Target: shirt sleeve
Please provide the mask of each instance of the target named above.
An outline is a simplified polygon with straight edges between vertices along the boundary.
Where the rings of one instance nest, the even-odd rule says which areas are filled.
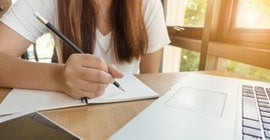
[[[144,18],[147,30],[149,42],[147,53],[151,53],[156,51],[162,48],[166,45],[170,43],[170,41],[169,37],[165,20],[164,15],[163,7],[161,1],[162,0],[144,0],[144,5],[143,9],[144,14]]]
[[[55,8],[56,8],[57,0],[17,0],[17,2],[11,6],[9,10],[7,12],[1,19],[2,22],[9,27],[21,35],[26,39],[32,42],[35,42],[37,38],[44,34],[46,32],[48,32],[47,28],[35,18],[34,13],[38,12],[49,21],[53,22],[54,18]]]

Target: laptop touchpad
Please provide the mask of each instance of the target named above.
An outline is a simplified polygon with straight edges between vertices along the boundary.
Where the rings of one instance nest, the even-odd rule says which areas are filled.
[[[197,89],[188,87],[184,87],[180,89],[166,102],[166,106],[172,107],[178,109],[183,109],[189,111],[200,113],[216,117],[221,117],[223,111],[224,105],[226,98],[226,94],[218,92],[201,89]]]

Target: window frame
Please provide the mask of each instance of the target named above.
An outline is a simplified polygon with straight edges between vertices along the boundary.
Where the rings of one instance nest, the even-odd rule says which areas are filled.
[[[218,63],[218,59],[221,58],[229,59],[261,67],[270,69],[270,62],[267,60],[270,60],[270,30],[266,29],[258,29],[236,28],[236,23],[237,11],[239,0],[208,0],[206,10],[205,22],[205,26],[201,28],[181,27],[185,30],[176,30],[180,27],[168,27],[169,34],[171,38],[171,43],[172,45],[191,50],[200,52],[201,54],[199,70],[217,70]]]
[[[222,42],[235,44],[242,45],[259,48],[262,49],[270,49],[270,29],[258,29],[242,28],[236,27],[237,17],[237,12],[239,9],[240,0],[222,0],[222,4],[220,17],[225,17],[220,19],[219,24],[218,41]]]

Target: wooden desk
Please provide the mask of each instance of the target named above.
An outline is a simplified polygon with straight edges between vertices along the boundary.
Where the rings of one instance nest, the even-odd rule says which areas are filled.
[[[115,103],[105,104],[91,105],[79,107],[68,108],[55,110],[43,111],[41,112],[46,116],[56,122],[83,138],[87,140],[103,140],[107,139],[138,114],[144,109],[152,103],[156,99],[150,99],[148,100],[144,100],[128,102]],[[138,78],[155,91],[162,96],[168,91],[169,91],[170,87],[183,77],[186,73],[165,73],[163,74],[148,74],[136,75]],[[240,75],[224,72],[213,71],[211,72],[202,72],[205,73],[233,77],[242,77]],[[10,89],[0,89],[0,98],[3,99]]]

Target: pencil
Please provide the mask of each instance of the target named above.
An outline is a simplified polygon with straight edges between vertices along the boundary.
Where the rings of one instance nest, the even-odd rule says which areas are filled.
[[[37,12],[35,12],[34,15],[35,17],[49,29],[61,39],[70,47],[75,51],[78,53],[82,53],[83,54],[84,52],[78,48],[75,44],[59,31],[56,27],[43,17]],[[123,91],[125,91],[116,80],[115,82],[114,80],[113,85],[114,85],[118,88]],[[84,100],[86,104],[88,104],[88,100],[87,97],[85,97],[81,98],[82,103]]]

